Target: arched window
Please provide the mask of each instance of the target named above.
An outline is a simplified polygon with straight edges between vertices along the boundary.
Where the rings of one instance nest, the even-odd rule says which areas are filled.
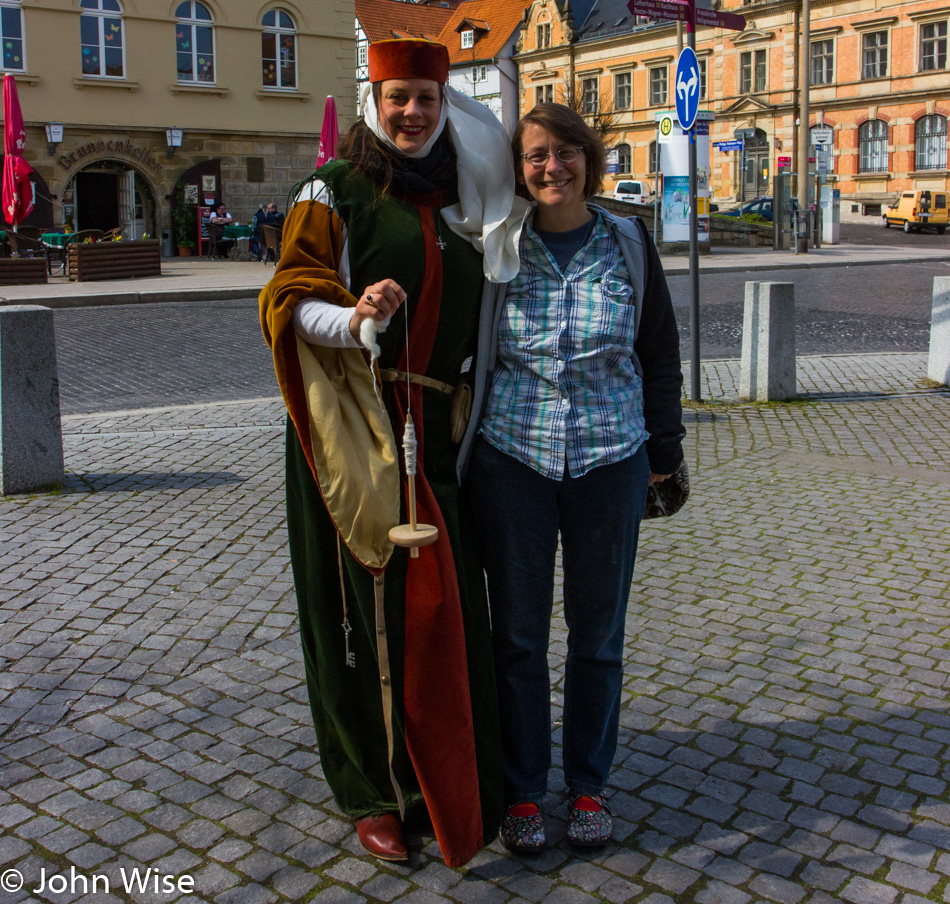
[[[915,170],[942,170],[948,168],[947,129],[947,118],[939,114],[931,114],[918,119],[915,125]]]
[[[3,49],[2,64],[3,70],[12,71],[25,71],[23,18],[20,0],[0,0],[0,37]]]
[[[887,150],[888,130],[886,122],[879,120],[869,120],[859,126],[859,172],[863,173],[886,172],[888,165],[888,154]]]
[[[81,0],[80,28],[82,63],[82,72],[84,76],[124,77],[124,39],[122,10],[118,0]]]
[[[618,173],[630,173],[632,168],[631,148],[629,144],[624,143],[617,146],[618,156]]]
[[[263,86],[275,88],[296,88],[296,35],[294,23],[289,14],[282,10],[278,9],[265,12],[262,21],[262,52]]]
[[[213,18],[209,10],[201,3],[196,0],[187,0],[179,4],[176,10],[176,49],[178,82],[213,83],[215,79],[214,70],[214,39]]]

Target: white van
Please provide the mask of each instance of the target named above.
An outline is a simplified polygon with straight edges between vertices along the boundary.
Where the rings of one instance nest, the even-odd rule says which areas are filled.
[[[614,188],[612,197],[616,200],[640,204],[651,204],[653,201],[653,194],[649,186],[645,181],[635,180],[625,180],[617,183]]]

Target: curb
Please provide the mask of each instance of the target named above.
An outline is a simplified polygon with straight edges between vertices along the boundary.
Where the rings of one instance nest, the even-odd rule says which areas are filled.
[[[91,295],[61,295],[49,297],[33,297],[21,299],[0,299],[0,303],[12,305],[39,305],[55,309],[178,302],[195,302],[253,298],[256,302],[262,287],[250,286],[249,287],[191,288],[174,291],[165,290],[150,292],[121,292]]]

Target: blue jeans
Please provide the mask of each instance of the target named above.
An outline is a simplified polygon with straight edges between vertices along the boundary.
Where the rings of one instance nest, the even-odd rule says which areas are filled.
[[[603,791],[617,746],[622,681],[625,617],[650,471],[645,449],[618,463],[598,467],[579,478],[548,479],[479,438],[475,445],[467,483],[476,514],[488,582],[496,676],[500,702],[506,803],[540,800],[545,793],[551,761],[550,685],[547,659],[554,590],[555,558],[560,534],[562,552],[564,613],[569,632],[564,686],[563,757],[565,784],[576,792],[595,795]]]

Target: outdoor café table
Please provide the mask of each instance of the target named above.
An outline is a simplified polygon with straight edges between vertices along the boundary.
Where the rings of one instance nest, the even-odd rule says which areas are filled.
[[[245,226],[233,225],[228,225],[223,228],[223,238],[235,240],[235,248],[239,248],[246,251],[248,246],[248,241],[253,233],[253,227],[249,225]]]
[[[66,242],[70,233],[58,232],[41,233],[40,240],[45,246],[59,248],[64,248]],[[62,260],[59,264],[59,269],[60,273],[65,274],[67,267],[65,253],[63,253]],[[52,268],[52,259],[49,266]]]

